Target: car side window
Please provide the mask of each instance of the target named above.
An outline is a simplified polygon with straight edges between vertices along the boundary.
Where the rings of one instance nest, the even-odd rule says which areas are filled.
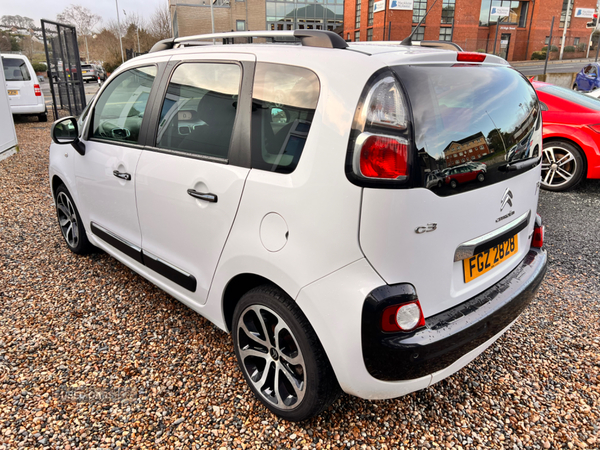
[[[151,90],[157,72],[156,65],[131,69],[118,75],[107,87],[100,96],[95,107],[94,112],[91,137],[122,142],[137,143],[144,115]]]
[[[596,75],[597,72],[596,67],[592,66],[591,67],[591,68],[589,72],[589,76]]]
[[[305,68],[271,63],[257,63],[253,90],[252,123],[252,168],[285,173],[290,173],[296,168],[302,153],[313,119],[320,92],[320,83],[315,73]]]
[[[239,65],[230,63],[183,63],[176,68],[169,83],[162,106],[155,147],[185,152],[190,154],[227,159],[235,120],[242,73]]]

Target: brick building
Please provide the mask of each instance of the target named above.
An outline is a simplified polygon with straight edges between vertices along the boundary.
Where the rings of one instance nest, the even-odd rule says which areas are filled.
[[[454,141],[450,143],[444,151],[444,156],[446,164],[446,167],[451,167],[475,160],[478,160],[490,153],[487,141],[483,134],[480,132],[476,134],[463,139],[459,141]]]
[[[533,0],[521,1],[499,0],[440,0],[432,7],[434,0],[346,0],[344,6],[344,38],[352,41],[383,40],[401,40],[408,36],[431,6],[431,11],[412,40],[445,40],[455,42],[467,51],[481,51],[498,54],[510,61],[531,59],[532,53],[540,50],[548,44],[552,18],[555,17],[552,46],[560,47],[564,21],[567,16],[568,0]],[[575,16],[580,8],[596,9],[596,0],[573,0],[570,10],[565,46],[566,57],[585,57],[592,30],[585,25],[593,19]],[[508,10],[508,15],[493,15],[498,6],[502,14]],[[559,52],[551,52],[551,57],[556,58]]]
[[[238,31],[312,29],[323,30],[330,30],[341,29],[343,17],[343,0],[267,0],[213,0],[214,32]],[[186,36],[210,33],[212,28],[211,23],[210,0],[169,0],[169,4],[174,33],[178,36]]]

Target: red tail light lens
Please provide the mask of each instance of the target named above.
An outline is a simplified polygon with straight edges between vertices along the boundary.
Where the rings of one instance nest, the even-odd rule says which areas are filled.
[[[42,95],[41,91],[40,86],[39,84],[35,84],[34,87],[35,96],[40,96]]]
[[[545,229],[543,225],[542,226],[541,215],[537,214],[535,222],[532,240],[531,246],[535,248],[542,248],[544,241],[544,235]]]
[[[376,135],[369,135],[364,141],[360,149],[360,171],[363,177],[385,179],[396,179],[407,176],[408,160],[408,146],[406,142],[399,138]]]
[[[483,62],[486,58],[485,54],[470,52],[460,52],[458,53],[457,54],[457,61],[464,62],[479,63]]]
[[[425,321],[419,301],[416,301],[399,305],[390,306],[383,311],[381,325],[382,330],[386,332],[395,332],[399,331],[406,332],[412,331],[420,327],[425,326]]]

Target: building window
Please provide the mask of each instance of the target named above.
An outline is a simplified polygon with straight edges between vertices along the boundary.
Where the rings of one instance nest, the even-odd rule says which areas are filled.
[[[567,16],[567,11],[569,4],[569,0],[563,0],[563,2],[560,21],[559,28],[563,28],[565,25],[565,19]],[[572,6],[568,12],[567,27],[571,26],[570,25],[571,18],[572,12]]]
[[[331,31],[338,27],[342,26],[343,22],[344,6],[342,0],[328,0],[327,3],[322,0],[310,0],[272,1],[268,0],[266,3],[266,17],[268,30],[329,30]],[[249,25],[246,22],[246,31]]]
[[[529,1],[501,0],[482,0],[480,13],[479,26],[488,26],[499,22],[509,24],[518,24],[519,27],[525,27],[527,18]],[[491,15],[492,7],[510,7],[508,16]]]
[[[573,41],[573,45],[575,46],[579,45],[580,41],[580,38],[579,37],[575,37]]]
[[[427,0],[414,0],[413,7],[413,15],[412,22],[415,23],[419,23],[424,16],[426,12],[427,6]]]
[[[424,40],[424,36],[425,28],[422,24],[418,29],[413,35],[413,40],[417,41],[421,41]],[[412,29],[414,31],[416,27],[417,26],[413,26]]]
[[[236,20],[236,30],[239,31],[244,31],[246,30],[245,21],[243,20]]]
[[[374,29],[370,28],[368,29],[367,30],[367,41],[372,41],[373,39],[373,30]]]
[[[354,41],[357,42],[361,41],[360,40],[360,31],[355,31],[354,37]]]
[[[368,0],[368,26],[372,26],[373,24],[373,14],[374,4],[374,0]]]
[[[356,0],[356,9],[355,24],[355,28],[360,28],[361,20],[361,0]]]
[[[442,41],[451,41],[452,39],[452,28],[450,27],[443,27],[445,28],[440,28],[439,40]]]
[[[544,40],[545,45],[548,45],[550,41],[550,36],[546,36],[545,41]]]
[[[443,0],[442,12],[441,21],[442,24],[452,24],[454,19],[455,0]]]

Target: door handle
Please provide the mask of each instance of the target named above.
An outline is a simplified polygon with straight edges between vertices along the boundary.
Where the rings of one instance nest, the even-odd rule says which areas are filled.
[[[130,179],[131,181],[131,176],[129,173],[125,173],[114,170],[113,173],[114,176],[121,179],[129,181]]]
[[[215,203],[219,200],[218,199],[217,195],[210,193],[205,193],[197,192],[196,190],[192,189],[188,189],[187,192],[190,196],[203,200],[210,202]]]

